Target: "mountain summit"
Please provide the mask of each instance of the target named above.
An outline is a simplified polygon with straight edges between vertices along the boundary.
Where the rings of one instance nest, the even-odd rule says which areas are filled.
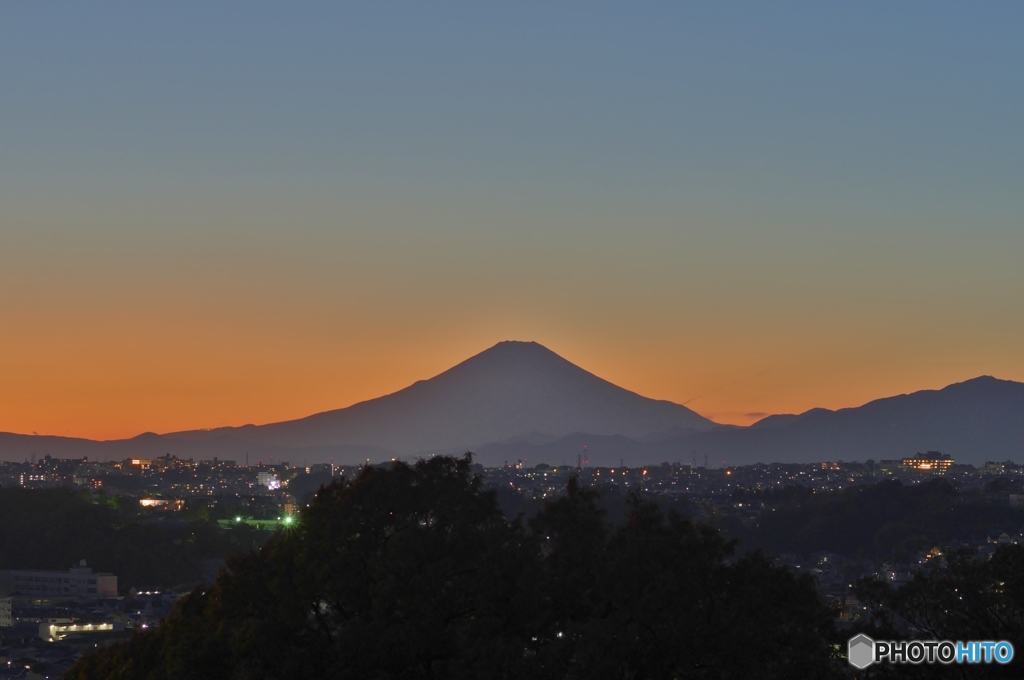
[[[266,425],[173,434],[176,439],[198,440],[228,435],[263,445],[297,447],[374,446],[402,455],[433,451],[468,449],[490,442],[501,442],[524,436],[560,437],[579,431],[636,437],[673,428],[708,430],[716,425],[681,405],[643,397],[593,375],[537,343],[505,341],[498,344],[433,377],[386,396],[298,420]]]

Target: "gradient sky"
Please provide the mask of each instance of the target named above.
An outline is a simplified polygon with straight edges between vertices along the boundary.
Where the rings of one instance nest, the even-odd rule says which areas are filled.
[[[706,3],[278,3],[5,2],[0,8],[0,430],[106,438],[299,417],[392,392],[506,339],[535,340],[594,373],[644,395],[678,401],[719,422],[748,423],[764,414],[858,405],[874,398],[944,385],[983,374],[1024,382],[1024,4],[1014,2]]]

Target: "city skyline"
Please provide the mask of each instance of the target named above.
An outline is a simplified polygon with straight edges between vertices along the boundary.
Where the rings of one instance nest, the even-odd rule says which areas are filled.
[[[454,3],[341,8],[312,2],[303,11],[250,2],[244,10],[181,2],[172,7],[64,4],[0,9],[0,84],[5,92],[0,139],[0,431],[114,439],[138,434],[290,420],[388,394],[439,373],[502,340],[534,340],[608,381],[645,396],[674,401],[720,423],[748,424],[768,414],[857,406],[882,397],[945,386],[981,375],[1024,382],[1023,256],[1024,252],[1020,68],[1024,50],[1015,34],[1024,10],[1012,4],[970,7],[948,3],[694,6],[524,5],[500,8]]]

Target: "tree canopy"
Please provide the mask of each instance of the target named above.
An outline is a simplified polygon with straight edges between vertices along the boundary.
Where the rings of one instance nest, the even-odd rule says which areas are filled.
[[[736,495],[738,499],[765,500],[767,508],[754,528],[735,527],[735,533],[743,539],[745,545],[760,547],[770,554],[794,553],[807,554],[819,551],[829,551],[860,558],[910,560],[918,551],[944,545],[952,541],[984,537],[994,526],[1014,531],[1024,525],[1024,509],[997,505],[975,492],[960,492],[946,479],[938,478],[916,485],[906,485],[894,480],[816,493],[795,489],[786,494],[767,494],[761,498],[755,494]]]
[[[410,465],[398,462],[389,469],[366,467],[356,479],[335,481],[321,489],[294,527],[279,531],[261,550],[233,559],[211,587],[191,593],[159,627],[83,658],[69,673],[70,678],[389,678],[830,678],[837,666],[831,615],[816,594],[812,581],[774,565],[758,553],[738,557],[716,530],[696,525],[633,495],[629,500],[629,520],[618,526],[606,521],[593,493],[571,480],[566,495],[552,502],[528,522],[505,520],[493,491],[483,491],[466,458],[436,457]]]
[[[138,499],[103,496],[96,502],[89,501],[89,495],[66,489],[35,489],[9,488],[0,490],[0,569],[42,569],[65,570],[85,559],[95,571],[116,573],[120,590],[124,593],[134,587],[149,589],[198,582],[202,576],[203,561],[239,553],[259,544],[265,537],[254,531],[222,531],[208,521],[148,522],[138,515]]]
[[[876,639],[898,639],[915,638],[945,640],[1007,640],[1018,650],[1024,650],[1024,545],[1004,545],[987,560],[981,559],[971,550],[957,551],[944,556],[942,565],[928,572],[918,571],[909,583],[897,588],[884,581],[871,579],[858,582],[856,592],[860,600],[869,607],[870,617],[860,628]],[[949,678],[1021,678],[1019,661],[1009,664],[949,667],[942,670]],[[872,670],[869,677],[894,677],[921,678],[934,677],[936,667],[907,665]]]

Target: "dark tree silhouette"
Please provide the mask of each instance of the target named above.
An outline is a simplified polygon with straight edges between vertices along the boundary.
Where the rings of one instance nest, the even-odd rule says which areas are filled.
[[[260,552],[234,559],[209,590],[193,592],[158,629],[84,658],[68,673],[70,678],[425,678],[831,678],[837,666],[831,617],[809,581],[774,566],[758,554],[734,558],[733,547],[714,530],[692,524],[634,496],[629,499],[629,520],[618,526],[607,522],[593,493],[570,482],[567,496],[547,505],[527,526],[504,519],[493,492],[483,491],[466,458],[436,457],[411,466],[398,462],[388,470],[366,468],[354,481],[336,481],[321,490],[294,529],[280,531]]]
[[[197,521],[186,523],[145,523],[138,515],[138,499],[106,498],[97,503],[91,502],[88,495],[65,489],[36,490],[11,488],[0,490],[0,569],[44,569],[65,570],[85,558],[92,569],[116,573],[122,594],[135,587],[148,589],[158,585],[166,587],[197,582],[201,579],[203,559],[225,557],[261,544],[266,536],[251,530],[225,532],[209,522]]]
[[[970,549],[947,554],[945,565],[928,573],[920,572],[906,585],[896,589],[884,581],[864,580],[857,584],[857,595],[871,610],[870,624],[863,628],[875,639],[1009,640],[1016,650],[1024,650],[1024,546],[1008,545],[999,548],[988,561],[980,559]],[[1021,678],[1019,663],[1016,659],[1007,666],[997,664],[976,666],[954,665],[941,668],[945,678]],[[935,677],[936,667],[897,666],[875,669],[870,677],[903,677],[914,678]]]

